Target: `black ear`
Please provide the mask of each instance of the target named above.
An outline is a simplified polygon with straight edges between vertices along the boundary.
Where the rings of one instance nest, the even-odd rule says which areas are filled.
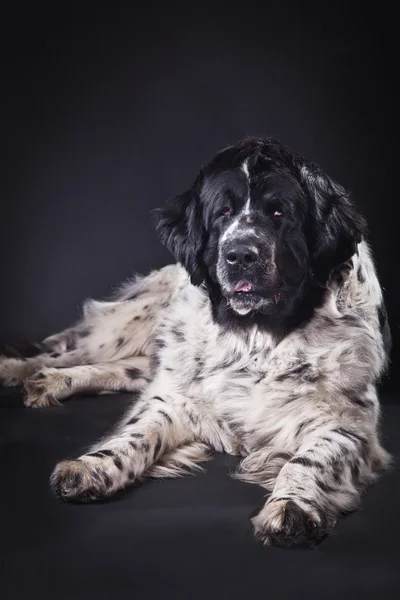
[[[205,234],[201,209],[196,190],[193,188],[167,202],[167,207],[155,210],[156,222],[156,228],[162,242],[178,261],[183,265],[190,275],[191,281],[194,285],[199,285],[203,282],[205,275],[205,269],[202,258],[205,241]]]
[[[366,233],[366,223],[364,218],[357,210],[349,194],[343,187],[328,176],[318,165],[304,161],[299,165],[300,179],[311,203],[309,212],[311,216],[308,237],[314,277],[322,285],[326,284],[332,271],[347,261],[357,251],[357,245]]]

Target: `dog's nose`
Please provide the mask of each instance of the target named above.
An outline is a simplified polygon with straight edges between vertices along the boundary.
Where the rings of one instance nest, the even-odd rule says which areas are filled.
[[[225,255],[225,261],[231,265],[236,265],[245,268],[250,267],[253,263],[257,261],[258,256],[258,252],[256,248],[247,244],[242,242],[232,245],[226,250]]]

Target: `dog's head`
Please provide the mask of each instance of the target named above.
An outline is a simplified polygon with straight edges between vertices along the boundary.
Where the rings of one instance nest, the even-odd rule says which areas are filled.
[[[201,171],[190,189],[170,202],[166,208],[158,210],[158,230],[162,241],[189,273],[193,284],[198,285],[205,281],[210,288],[217,289],[227,305],[238,315],[258,314],[290,316],[302,294],[312,285],[325,287],[333,271],[353,255],[365,229],[365,222],[357,212],[347,192],[335,182],[317,165],[290,151],[273,139],[249,138],[236,145],[223,150]]]

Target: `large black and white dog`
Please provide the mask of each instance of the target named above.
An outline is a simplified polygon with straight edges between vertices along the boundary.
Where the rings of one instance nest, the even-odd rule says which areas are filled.
[[[272,493],[253,522],[256,537],[269,544],[318,543],[332,528],[338,516],[357,507],[362,492],[387,466],[390,458],[378,440],[379,405],[375,386],[387,366],[390,337],[382,294],[365,236],[365,223],[347,193],[318,167],[271,139],[251,138],[219,152],[198,176],[191,188],[157,213],[159,235],[179,263],[126,283],[110,302],[87,301],[81,322],[37,345],[35,357],[1,357],[0,380],[7,385],[25,384],[27,406],[45,406],[81,391],[143,390],[114,432],[77,459],[59,462],[50,478],[53,491],[64,500],[89,501],[104,497],[146,476],[174,476],[198,466],[213,450],[244,456],[236,476],[246,481],[258,483]]]

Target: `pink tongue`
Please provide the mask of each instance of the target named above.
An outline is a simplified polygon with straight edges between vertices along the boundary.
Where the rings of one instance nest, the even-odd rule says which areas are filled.
[[[252,290],[253,289],[251,284],[248,283],[243,281],[239,281],[235,287],[235,291],[238,292],[248,292]]]

